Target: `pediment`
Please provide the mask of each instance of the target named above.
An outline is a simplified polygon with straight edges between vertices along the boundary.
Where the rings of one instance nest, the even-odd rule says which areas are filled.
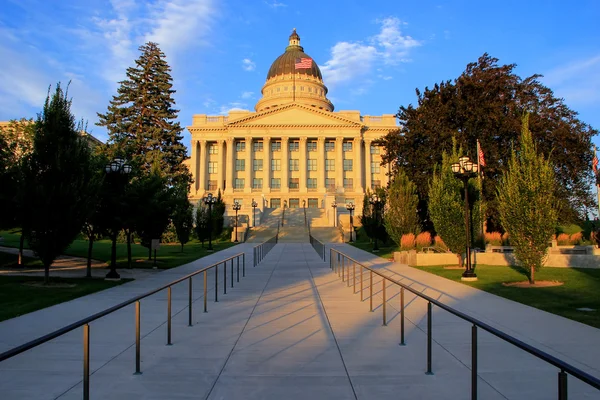
[[[291,104],[285,106],[244,117],[240,119],[232,121],[227,124],[230,127],[241,127],[246,126],[250,127],[263,126],[284,126],[288,125],[301,126],[352,126],[357,127],[362,125],[361,123],[339,116],[332,112],[324,111],[296,104]]]

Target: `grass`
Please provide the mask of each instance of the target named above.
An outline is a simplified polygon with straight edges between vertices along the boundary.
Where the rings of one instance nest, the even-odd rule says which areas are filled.
[[[0,276],[0,321],[6,320],[12,318],[70,300],[115,286],[126,282],[129,280],[122,280],[117,282],[100,279],[72,278],[51,278],[51,285],[59,283],[75,285],[74,287],[41,287],[25,285],[23,283],[32,282],[43,282],[43,277],[17,276]]]
[[[471,282],[464,282],[460,280],[462,270],[444,269],[444,266],[414,267],[485,291],[502,297],[552,313],[595,327],[600,329],[600,270],[594,269],[568,268],[543,268],[536,273],[536,280],[564,281],[562,286],[539,288],[520,288],[503,286],[502,282],[511,282],[526,281],[525,276],[510,267],[479,265],[475,268],[479,281]],[[584,307],[595,309],[595,311],[587,312],[575,310]]]
[[[366,234],[363,227],[361,227],[355,231],[355,241],[349,244],[360,249],[368,252],[383,258],[389,259],[393,258],[393,252],[400,251],[398,246],[390,240],[388,243],[383,243],[380,241],[378,241],[379,252],[374,253],[372,250],[373,248],[373,244]]]
[[[17,266],[18,257],[17,255],[8,253],[0,252],[0,269],[9,268],[19,268],[18,264]],[[28,257],[23,257],[23,266],[20,268],[43,268],[43,265],[39,259]]]
[[[156,256],[158,269],[166,269],[176,267],[190,262],[209,254],[206,249],[207,243],[203,248],[200,242],[194,240],[184,246],[184,250],[182,253],[180,244],[161,244]],[[94,242],[92,258],[99,261],[109,262],[111,254],[111,244],[110,240],[100,240]],[[136,260],[148,260],[148,249],[138,244],[132,244],[132,267],[137,268],[152,268],[153,264],[150,262],[136,262]],[[88,246],[88,241],[77,238],[65,252],[65,255],[87,258]],[[5,239],[0,244],[0,246],[12,247],[19,248],[20,233],[12,231],[0,231],[0,235]],[[127,245],[124,243],[117,243],[117,268],[127,268]],[[223,235],[212,243],[215,252],[236,245],[230,241],[226,230]]]

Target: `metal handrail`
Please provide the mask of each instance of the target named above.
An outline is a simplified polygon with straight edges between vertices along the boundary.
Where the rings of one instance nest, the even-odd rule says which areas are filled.
[[[384,281],[389,281],[401,287],[400,297],[401,301],[401,345],[405,345],[404,334],[405,319],[404,314],[404,289],[428,301],[427,314],[427,374],[432,374],[431,367],[432,348],[431,344],[432,318],[432,304],[472,324],[472,384],[471,399],[477,399],[477,327],[478,327],[544,361],[560,369],[558,380],[558,400],[567,400],[567,373],[600,391],[600,379],[593,376],[570,364],[520,340],[495,328],[484,322],[472,317],[410,287],[371,268],[337,250],[330,248],[330,268],[341,276],[342,281],[346,280],[345,271],[347,262],[352,264],[353,270],[354,292],[356,292],[356,273],[355,269],[358,264],[360,269],[361,302],[363,298],[363,268],[370,272],[370,307],[373,312],[373,274],[380,276]],[[386,285],[383,284],[383,325],[387,325],[386,310]],[[347,282],[350,287],[350,265],[347,265]]]
[[[163,290],[168,288],[168,297],[167,344],[171,345],[171,297],[171,287],[186,280],[189,280],[188,325],[192,327],[192,277],[204,272],[204,312],[208,312],[207,303],[207,273],[209,269],[215,268],[215,302],[218,302],[218,267],[223,265],[223,286],[224,294],[227,294],[227,263],[231,260],[231,287],[234,288],[234,259],[237,263],[237,282],[239,282],[240,274],[240,257],[242,261],[242,276],[245,277],[245,253],[239,253],[173,281],[158,288],[137,296],[59,329],[0,354],[0,362],[4,361],[72,331],[80,327],[84,327],[84,374],[83,395],[84,399],[89,399],[89,337],[90,329],[89,324],[94,321],[132,304],[136,303],[136,373],[141,373],[140,336],[140,301]]]
[[[310,232],[310,225],[309,228],[309,241],[314,250],[318,253],[321,258],[325,261],[325,254],[326,254],[325,250],[325,246],[322,242],[315,238],[314,238]]]
[[[278,223],[277,233],[274,237],[258,245],[253,248],[253,266],[256,267],[272,249],[278,243],[279,229],[279,225]]]

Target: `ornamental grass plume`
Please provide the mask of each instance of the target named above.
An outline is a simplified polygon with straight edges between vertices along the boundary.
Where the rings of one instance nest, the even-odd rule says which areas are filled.
[[[434,245],[437,247],[447,251],[449,250],[448,247],[443,240],[440,235],[436,235],[434,238]]]
[[[557,244],[560,246],[570,245],[570,237],[569,235],[565,233],[562,233],[557,236]]]
[[[415,248],[415,236],[413,233],[409,233],[401,236],[400,242],[400,246],[401,250],[411,250]]]
[[[417,250],[418,251],[422,251],[423,248],[431,246],[432,240],[432,238],[430,232],[420,232],[416,237],[415,242]]]
[[[582,232],[579,232],[571,234],[569,241],[571,245],[581,245],[583,241],[583,234]]]
[[[499,232],[488,232],[490,233],[485,233],[484,240],[485,238],[485,243],[488,244],[495,246],[501,246],[502,244],[502,234]]]

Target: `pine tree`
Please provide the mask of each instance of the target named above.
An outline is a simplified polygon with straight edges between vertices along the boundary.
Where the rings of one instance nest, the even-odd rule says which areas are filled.
[[[73,115],[70,110],[71,102],[58,83],[54,95],[48,94],[43,110],[36,119],[32,154],[24,163],[24,180],[28,202],[28,217],[23,223],[23,233],[31,249],[40,257],[45,269],[45,282],[49,280],[49,268],[56,258],[63,253],[81,231],[84,222],[94,210],[92,206],[98,183],[94,176],[94,172],[90,160],[90,150],[85,140],[81,137]]]
[[[384,213],[384,224],[387,232],[391,238],[395,243],[400,244],[400,240],[403,235],[409,233],[419,233],[419,221],[417,213],[418,198],[416,185],[411,181],[401,168],[396,175],[388,190],[386,207]]]
[[[518,150],[513,148],[508,170],[501,179],[498,186],[498,208],[501,223],[509,233],[517,261],[526,274],[531,284],[535,284],[535,273],[542,265],[547,254],[548,242],[554,232],[558,218],[558,200],[556,196],[555,177],[554,167],[543,155],[539,154],[529,129],[529,115],[525,115],[523,119],[520,146]]]
[[[182,128],[177,120],[178,111],[174,107],[171,70],[165,59],[165,55],[155,43],[149,42],[139,48],[142,54],[135,62],[135,66],[127,69],[127,78],[121,82],[116,94],[112,99],[105,114],[98,113],[100,126],[105,126],[109,132],[108,151],[110,157],[125,157],[136,169],[143,173],[149,173],[156,167],[166,179],[169,185],[182,184],[189,184],[191,180],[189,171],[183,163],[187,156],[186,148],[182,142]]]

